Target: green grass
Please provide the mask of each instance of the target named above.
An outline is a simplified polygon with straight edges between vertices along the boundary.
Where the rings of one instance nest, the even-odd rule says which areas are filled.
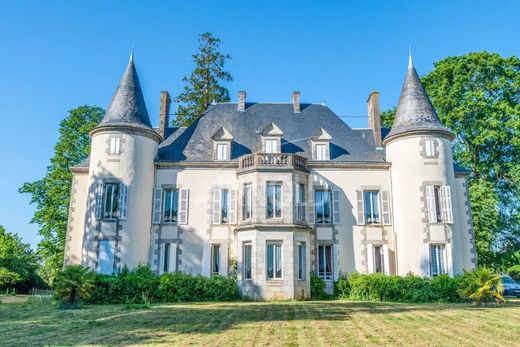
[[[0,346],[80,345],[205,345],[209,346],[268,345],[301,346],[354,345],[473,346],[512,346],[520,344],[520,302],[511,302],[504,305],[480,307],[469,304],[414,304],[370,303],[339,301],[320,302],[218,303],[153,305],[134,309],[123,305],[87,306],[78,310],[59,310],[55,306],[34,303],[0,304]]]

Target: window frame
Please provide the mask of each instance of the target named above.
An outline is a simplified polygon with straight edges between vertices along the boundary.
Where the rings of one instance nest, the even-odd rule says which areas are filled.
[[[327,143],[316,143],[314,144],[315,156],[315,160],[319,161],[323,161],[328,160],[327,153]],[[321,150],[317,149],[320,148]]]
[[[278,220],[283,218],[283,182],[268,182],[266,185],[266,219],[273,220]],[[272,216],[269,216],[269,200],[270,198],[269,191],[272,186],[272,195],[273,199],[272,206]],[[277,196],[276,191],[279,186],[279,201],[277,201]],[[277,207],[279,207],[279,215],[277,215]]]
[[[435,185],[433,187],[434,200],[434,204],[436,211],[436,223],[442,223],[443,221],[443,216],[442,216],[444,208],[443,203],[442,190],[441,186]]]
[[[318,250],[317,254],[318,260],[317,273],[319,277],[326,281],[333,281],[334,277],[334,249],[333,244],[318,244]],[[330,249],[330,273],[327,269],[327,249]],[[322,261],[324,261],[323,271],[321,271],[321,265],[320,267]],[[321,248],[323,251],[323,258],[320,252]]]
[[[243,221],[252,219],[253,215],[253,192],[252,183],[245,183],[243,187],[244,187],[243,200],[243,213],[242,217]]]
[[[295,199],[296,211],[295,219],[298,221],[305,221],[305,184],[303,183],[299,183],[295,186],[298,191],[295,195],[296,195]]]
[[[224,161],[229,160],[228,155],[229,151],[228,150],[228,143],[220,142],[218,143],[216,143],[216,154],[215,159],[219,161]]]
[[[306,243],[302,241],[298,242],[297,243],[297,262],[298,270],[297,272],[299,281],[306,281],[307,277],[306,274]]]
[[[107,153],[110,155],[119,155],[121,154],[122,140],[121,136],[110,136],[108,140],[108,148]]]
[[[228,189],[221,189],[220,212],[220,224],[228,224],[229,222],[229,208],[230,210],[229,200],[230,190]]]
[[[381,212],[382,208],[380,199],[381,199],[379,190],[364,190],[363,193],[364,215],[365,220],[365,224],[372,225],[378,225],[382,224]],[[369,206],[371,211],[367,211],[367,194],[370,198],[370,202]],[[374,218],[374,201],[377,205],[377,213],[376,218]],[[374,193],[376,197],[374,200]],[[370,215],[367,213],[370,212]]]
[[[283,241],[267,241],[266,244],[266,280],[270,281],[275,280],[283,280]],[[270,277],[269,272],[269,248],[271,247],[273,248],[272,255],[273,257],[272,262],[273,266],[272,277]],[[279,264],[280,273],[278,277],[277,270]],[[279,249],[279,254],[280,256],[278,260],[277,253],[277,249]]]
[[[213,277],[221,274],[221,245],[219,244],[212,244],[211,247],[211,262],[210,275]],[[218,252],[214,251],[217,250]]]
[[[381,244],[372,244],[372,252],[373,260],[372,258],[373,269],[373,273],[381,273],[385,274],[386,272],[385,265],[385,261],[384,256],[385,258],[384,250],[384,246]],[[377,260],[379,257],[380,267],[380,271],[377,270]],[[379,252],[375,252],[378,248]]]
[[[444,244],[429,244],[429,258],[430,276],[433,277],[444,274],[448,274],[446,267],[446,260],[445,256],[446,252],[446,248]],[[434,264],[432,254],[435,253],[436,259],[435,266],[437,270],[434,274]],[[435,252],[432,251],[435,250]]]
[[[119,217],[119,204],[120,184],[115,182],[103,182],[103,199],[102,220],[117,220]],[[108,186],[114,187],[111,190],[111,195],[110,202],[111,212],[107,211],[107,196]],[[107,217],[107,212],[109,214]]]
[[[162,212],[161,210],[162,223],[167,224],[177,224],[179,216],[179,189],[173,188],[164,188],[163,191]],[[171,210],[169,216],[166,215],[167,197],[171,192],[170,205],[171,203]]]
[[[252,268],[253,270],[252,263],[252,243],[250,242],[244,242],[243,245],[243,279],[246,280],[252,280]],[[249,258],[247,255],[247,251],[249,248]],[[248,273],[249,270],[249,275]]]
[[[434,158],[437,156],[436,149],[436,141],[433,139],[425,139],[424,142],[424,156],[427,158]]]
[[[279,139],[277,138],[264,138],[264,153],[269,154],[275,154],[280,153],[280,148]],[[270,148],[271,147],[274,145],[274,148],[271,148],[268,150],[268,143],[270,144]],[[275,150],[273,151],[269,151],[271,150]]]
[[[315,189],[314,194],[314,203],[315,207],[314,210],[315,224],[330,225],[333,221],[333,213],[332,208],[333,208],[332,204],[333,200],[332,194],[332,190],[328,189]],[[317,193],[322,193],[322,196],[325,196],[324,192],[329,197],[328,204],[329,205],[328,210],[329,214],[328,215],[328,221],[325,217],[325,200],[323,197],[319,202]],[[321,206],[323,209],[323,213],[324,217],[323,217],[322,221],[319,221],[318,214],[318,208]]]

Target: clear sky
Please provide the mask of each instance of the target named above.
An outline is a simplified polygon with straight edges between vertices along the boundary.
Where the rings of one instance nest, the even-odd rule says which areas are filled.
[[[126,65],[131,45],[135,46],[135,60],[152,123],[157,124],[160,90],[167,90],[173,95],[178,94],[183,86],[181,79],[192,70],[191,54],[196,50],[198,34],[209,30],[222,40],[222,51],[233,56],[227,67],[235,79],[227,85],[234,101],[238,90],[246,90],[248,101],[290,101],[292,90],[301,90],[303,102],[326,102],[339,116],[366,116],[366,98],[372,90],[379,90],[383,110],[396,104],[406,70],[408,45],[412,45],[415,65],[420,75],[431,71],[434,62],[448,56],[483,50],[497,52],[503,56],[520,55],[520,1],[265,1],[24,1],[0,0],[0,224],[35,246],[39,239],[36,226],[29,223],[35,208],[29,204],[29,197],[16,191],[25,182],[43,177],[58,136],[58,123],[71,109],[83,104],[107,106]],[[366,127],[366,118],[344,118],[353,127]]]

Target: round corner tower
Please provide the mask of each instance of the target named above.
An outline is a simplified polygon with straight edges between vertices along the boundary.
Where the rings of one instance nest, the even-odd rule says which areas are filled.
[[[152,129],[133,59],[132,53],[129,62],[104,117],[100,123],[91,133],[91,149],[89,169],[89,202],[83,250],[84,263],[96,271],[104,273],[116,272],[126,265],[131,269],[141,263],[148,263],[148,247],[150,239],[152,195],[154,180],[154,161],[161,138],[157,132]],[[107,258],[115,260],[112,262],[102,261]]]
[[[407,73],[392,127],[383,142],[386,152],[387,160],[392,163],[390,171],[397,251],[396,249],[397,273],[402,276],[411,273],[422,276],[432,276],[442,273],[453,274],[452,255],[452,233],[453,215],[451,199],[451,190],[455,183],[452,154],[452,142],[454,135],[442,125],[434,109],[414,67],[410,55]]]

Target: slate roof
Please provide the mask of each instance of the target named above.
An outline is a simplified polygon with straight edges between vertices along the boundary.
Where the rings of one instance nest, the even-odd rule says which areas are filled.
[[[212,135],[223,126],[233,137],[231,160],[235,160],[242,155],[258,152],[261,147],[261,132],[271,122],[277,125],[283,132],[281,147],[283,153],[292,153],[311,158],[310,140],[314,133],[321,127],[327,131],[332,138],[330,142],[330,160],[337,162],[385,162],[384,152],[362,138],[359,132],[353,130],[326,106],[319,104],[301,104],[301,113],[294,113],[292,103],[247,103],[245,111],[237,111],[237,103],[219,103],[209,107],[205,114],[187,128],[180,128],[162,142],[159,146],[158,161],[190,161],[197,162],[212,161],[214,157]]]
[[[109,126],[130,126],[136,128],[141,128],[151,130],[151,124],[145,103],[138,77],[135,67],[132,52],[129,62],[125,71],[109,105],[104,117],[98,127]]]

